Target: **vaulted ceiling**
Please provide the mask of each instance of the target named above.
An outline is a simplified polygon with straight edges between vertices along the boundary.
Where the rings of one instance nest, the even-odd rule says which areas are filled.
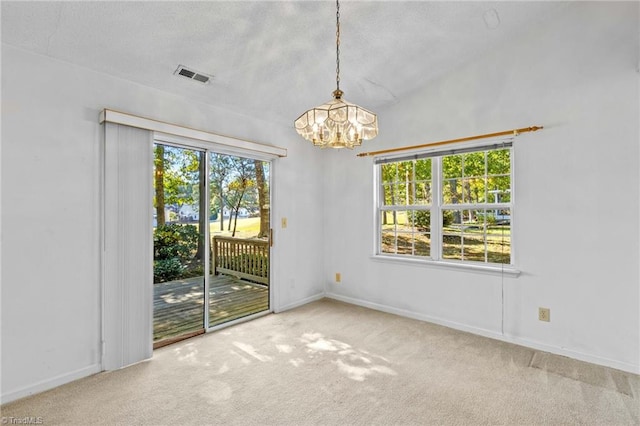
[[[289,125],[305,110],[329,100],[334,89],[336,64],[335,30],[336,4],[332,1],[128,2],[16,2],[2,1],[2,43],[55,58],[138,83],[245,114],[255,114]],[[343,1],[341,5],[340,85],[346,99],[373,110],[396,102],[417,87],[505,43],[513,42],[522,33],[533,30],[565,9],[568,3],[544,2],[501,2]],[[180,64],[214,77],[207,85],[173,74]]]

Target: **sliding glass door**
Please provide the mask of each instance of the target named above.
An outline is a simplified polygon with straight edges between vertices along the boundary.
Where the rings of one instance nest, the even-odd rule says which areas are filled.
[[[200,215],[200,203],[206,200],[203,183],[206,179],[202,172],[205,162],[206,152],[159,144],[154,144],[154,215],[153,219],[154,265],[154,343],[157,347],[159,342],[168,342],[204,332],[204,315],[205,291],[204,268],[206,260],[205,251],[205,228],[201,223],[203,219],[207,223],[206,215]]]
[[[270,163],[262,161],[203,150],[156,143],[154,147],[154,339],[154,347],[159,347],[174,341],[202,333],[213,327],[269,310],[269,261]]]
[[[211,227],[212,251],[209,286],[210,290],[209,313],[209,326],[212,327],[269,309],[269,273],[270,193],[269,183],[270,171],[270,163],[258,160],[222,154],[210,153],[210,197],[217,216]]]

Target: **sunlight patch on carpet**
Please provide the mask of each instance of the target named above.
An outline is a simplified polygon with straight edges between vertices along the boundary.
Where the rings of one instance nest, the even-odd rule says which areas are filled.
[[[306,333],[302,335],[300,340],[305,343],[308,348],[313,351],[333,351],[344,350],[352,347],[348,344],[332,339],[325,339],[323,335],[319,333]]]
[[[296,359],[290,359],[289,362],[291,364],[295,367],[297,367],[303,364],[304,362],[305,361],[299,358],[294,358]]]
[[[280,353],[287,353],[287,354],[292,352],[294,348],[292,346],[284,344],[277,344],[276,347]]]
[[[353,350],[347,350],[343,351],[340,351],[339,354],[342,355],[346,356],[352,361],[358,361],[362,362],[366,364],[371,364],[372,362],[370,359],[364,356]]]
[[[254,347],[248,344],[243,343],[239,342],[233,342],[233,345],[247,354],[258,360],[262,362],[272,361],[274,359],[270,356],[266,355],[262,355],[257,352]]]
[[[213,380],[211,380],[197,387],[198,394],[210,404],[222,403],[227,401],[231,399],[233,391],[231,387],[227,383]]]
[[[233,350],[230,351],[231,354],[236,356],[240,359],[243,364],[250,364],[251,361],[245,357],[241,354]]]
[[[192,343],[188,343],[175,349],[175,352],[179,361],[194,363],[196,363],[199,361],[196,358],[198,354],[198,350],[196,346]]]
[[[347,343],[332,339],[325,338],[321,333],[304,333],[300,339],[306,346],[310,359],[316,354],[334,354],[338,359],[330,361],[337,366],[339,371],[343,373],[349,378],[356,381],[363,381],[368,377],[374,374],[393,375],[398,375],[395,371],[386,366],[373,364],[372,358],[375,357],[388,363],[389,361],[382,357],[370,353],[364,350],[357,350]]]
[[[395,371],[387,367],[375,365],[371,366],[359,366],[351,365],[346,363],[340,359],[339,360],[332,362],[338,366],[339,371],[347,375],[347,377],[353,380],[358,381],[363,381],[369,376],[375,373],[387,375],[398,375]]]

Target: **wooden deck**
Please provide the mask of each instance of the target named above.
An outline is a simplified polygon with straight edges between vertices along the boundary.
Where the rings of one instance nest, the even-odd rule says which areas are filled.
[[[177,337],[183,334],[195,332],[203,329],[204,281],[203,277],[196,277],[187,279],[154,284],[154,342]],[[253,283],[226,275],[218,275],[210,277],[209,327],[213,326],[269,309],[269,291],[267,286]]]

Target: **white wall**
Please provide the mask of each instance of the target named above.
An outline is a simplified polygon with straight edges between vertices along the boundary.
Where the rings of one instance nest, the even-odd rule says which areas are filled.
[[[331,153],[326,174],[331,179],[325,188],[325,286],[332,297],[395,312],[633,372],[640,373],[639,196],[639,3],[574,3],[561,16],[551,17],[547,23],[415,92],[387,110],[378,111],[382,134],[363,149],[370,150],[423,143],[533,125],[545,125],[542,131],[520,136],[515,142],[516,208],[514,222],[514,251],[521,276],[516,278],[414,266],[372,260],[374,223],[372,161],[339,152]],[[537,320],[538,306],[551,308],[551,323]],[[333,272],[342,272],[342,284],[333,283]],[[502,289],[504,284],[504,331],[502,335]]]
[[[257,121],[136,84],[2,45],[2,328],[1,389],[3,402],[54,386],[100,370],[100,293],[99,219],[100,209],[99,174],[100,166],[98,113],[106,107],[195,128],[288,148],[288,158],[275,160],[274,221],[283,215],[290,218],[287,230],[275,229],[274,266],[275,308],[292,306],[322,293],[322,228],[321,211],[318,207],[323,191],[317,186],[320,164],[313,148],[299,141],[292,128]],[[308,254],[302,259],[297,258],[300,251]]]

